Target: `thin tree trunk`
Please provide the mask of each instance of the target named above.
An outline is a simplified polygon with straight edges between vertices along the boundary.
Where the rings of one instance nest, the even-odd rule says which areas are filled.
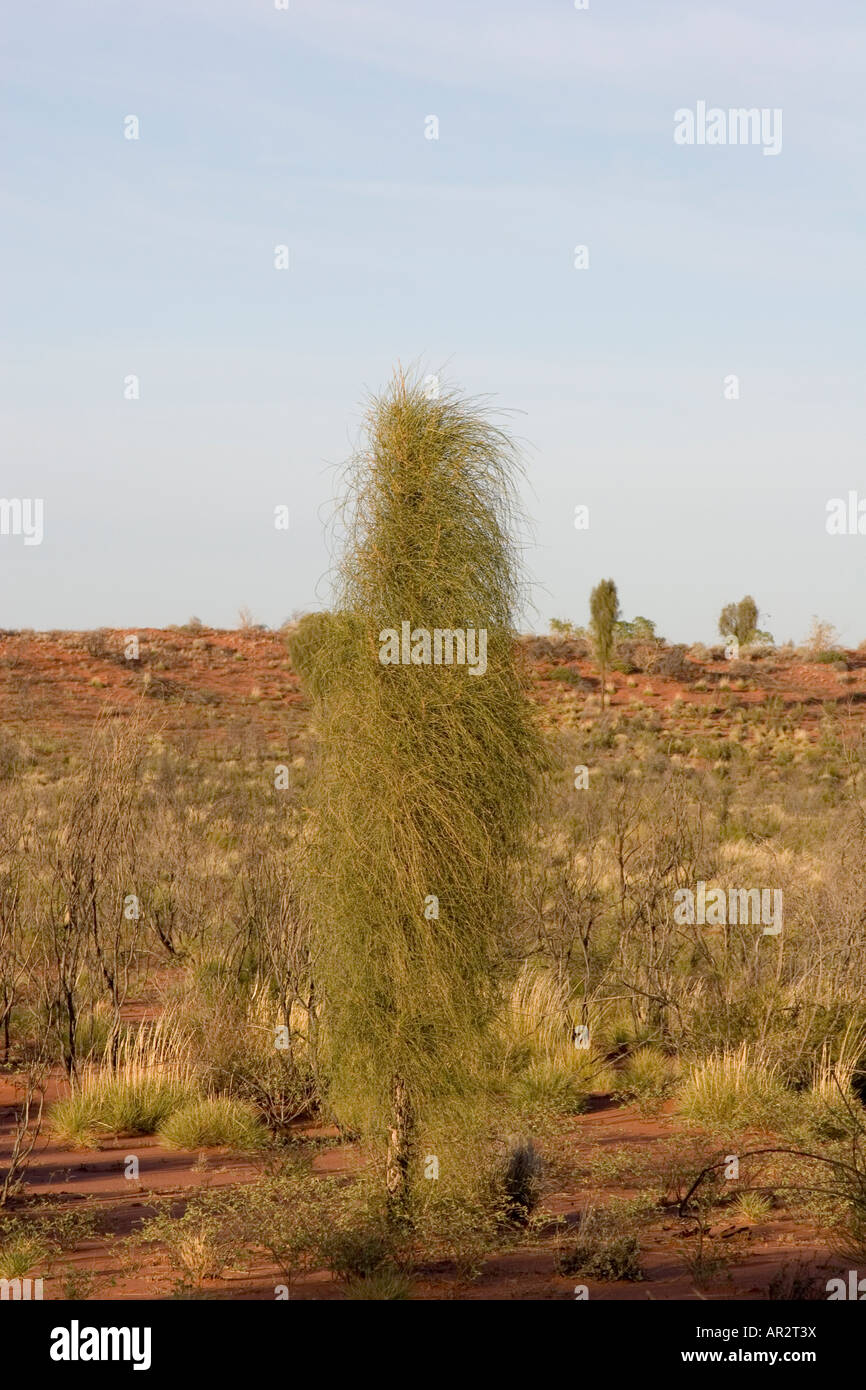
[[[414,1121],[410,1098],[404,1081],[399,1076],[395,1076],[392,1085],[392,1099],[393,1107],[386,1162],[386,1182],[390,1211],[396,1218],[404,1218],[408,1215],[409,1197],[409,1171],[412,1152]]]

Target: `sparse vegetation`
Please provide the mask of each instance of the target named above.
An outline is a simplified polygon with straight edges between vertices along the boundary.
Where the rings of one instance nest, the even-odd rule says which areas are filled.
[[[119,1236],[61,1224],[56,1173],[99,1173],[76,1149],[100,1147],[99,1166],[141,1159],[128,1269],[189,1298],[243,1276],[259,1289],[383,1301],[451,1295],[527,1245],[570,1279],[636,1280],[648,1230],[697,1289],[723,1289],[727,1271],[748,1255],[749,1230],[799,1221],[813,1242],[854,1263],[866,1252],[862,1108],[866,1087],[866,775],[863,651],[843,650],[831,625],[818,621],[803,648],[773,648],[751,599],[727,606],[719,629],[749,651],[665,643],[648,619],[622,620],[612,579],[594,590],[590,631],[554,620],[550,636],[516,638],[510,444],[472,404],[400,381],[371,411],[369,446],[355,468],[344,566],[334,607],[266,632],[249,616],[238,633],[188,626],[145,636],[133,661],[119,632],[4,635],[9,718],[0,732],[0,1056],[4,1128],[0,1140],[0,1279],[44,1274],[75,1298],[115,1276]],[[458,666],[382,665],[376,656],[382,628],[447,621],[488,629],[488,670],[482,682]],[[784,930],[727,914],[730,901],[780,892]],[[154,1216],[145,1152],[176,1168],[182,1190]],[[811,1266],[761,1276],[769,1298],[814,1296]],[[724,916],[680,920],[676,894],[698,889],[725,902]],[[79,699],[62,728],[51,723],[52,668],[65,672]],[[569,1229],[589,1184],[608,1200]],[[236,1153],[228,1186],[207,1186],[226,1160],[214,1148]],[[57,1267],[63,1250],[99,1268]],[[727,1155],[740,1155],[741,1173],[723,1175]]]

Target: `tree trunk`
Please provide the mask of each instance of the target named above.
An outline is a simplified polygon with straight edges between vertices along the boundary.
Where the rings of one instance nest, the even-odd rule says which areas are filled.
[[[392,1085],[392,1120],[389,1132],[386,1166],[386,1182],[390,1212],[395,1217],[405,1219],[408,1213],[409,1201],[409,1170],[412,1152],[414,1122],[411,1104],[405,1083],[399,1076],[395,1076]]]

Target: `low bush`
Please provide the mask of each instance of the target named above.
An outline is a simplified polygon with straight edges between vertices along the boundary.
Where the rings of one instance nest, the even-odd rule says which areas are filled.
[[[268,1142],[268,1136],[255,1107],[248,1103],[224,1096],[197,1099],[171,1112],[159,1127],[159,1138],[168,1147],[188,1150],[210,1147],[224,1147],[239,1151],[260,1149]]]

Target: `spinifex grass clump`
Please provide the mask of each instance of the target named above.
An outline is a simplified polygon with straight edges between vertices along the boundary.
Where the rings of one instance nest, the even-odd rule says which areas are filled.
[[[55,1101],[49,1111],[49,1122],[56,1140],[74,1147],[89,1147],[108,1134],[152,1134],[175,1111],[192,1103],[200,1093],[198,1078],[189,1053],[188,1041],[178,1022],[168,1019],[147,1030],[123,1037],[115,1067],[89,1062],[80,1067],[70,1094]]]
[[[306,891],[313,929],[316,979],[323,996],[323,1062],[337,1113],[370,1133],[389,1131],[388,1189],[397,1204],[406,1202],[415,1122],[432,1099],[466,1089],[487,1024],[497,1006],[510,890],[508,863],[520,849],[542,751],[514,657],[513,607],[517,598],[519,569],[513,532],[515,447],[479,407],[448,392],[431,399],[420,386],[398,374],[388,391],[369,406],[366,446],[352,468],[347,549],[342,560],[336,612],[319,626],[319,644],[306,641],[292,651],[303,680],[316,702],[321,749],[307,858]],[[486,633],[486,669],[435,655],[422,638],[439,630]],[[411,660],[384,664],[380,659],[388,630],[402,634],[404,622],[411,633]]]

